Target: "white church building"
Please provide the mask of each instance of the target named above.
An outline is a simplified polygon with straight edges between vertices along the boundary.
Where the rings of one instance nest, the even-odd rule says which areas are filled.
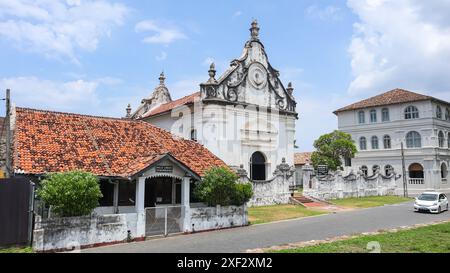
[[[346,168],[359,170],[368,177],[378,170],[383,174],[387,175],[394,171],[398,174],[403,174],[402,159],[402,142],[404,147],[405,174],[409,194],[415,195],[425,190],[437,190],[450,192],[448,169],[450,162],[450,103],[436,98],[400,89],[397,89],[363,100],[334,111],[338,118],[338,126],[339,130],[350,134],[358,149],[356,157],[350,161],[346,159]],[[403,179],[398,179],[399,193],[403,191]]]
[[[294,149],[295,123],[298,116],[291,82],[285,87],[279,78],[280,73],[270,65],[263,43],[259,40],[259,28],[257,22],[253,20],[250,30],[250,38],[245,44],[243,51],[240,57],[231,61],[230,67],[220,76],[216,76],[215,64],[211,64],[206,81],[199,84],[199,91],[190,95],[173,101],[169,89],[165,83],[165,76],[162,72],[159,79],[160,83],[149,97],[143,99],[141,105],[132,113],[131,107],[127,107],[127,117],[146,121],[183,138],[196,140],[230,166],[235,166],[245,169],[252,180],[263,181],[271,179],[277,165],[283,163],[294,166]]]

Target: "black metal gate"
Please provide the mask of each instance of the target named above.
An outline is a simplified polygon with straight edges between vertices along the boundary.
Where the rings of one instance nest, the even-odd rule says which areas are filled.
[[[29,244],[31,240],[32,222],[33,221],[32,214],[34,184],[27,179],[20,179],[13,178],[9,179],[0,179],[0,246],[19,245]]]

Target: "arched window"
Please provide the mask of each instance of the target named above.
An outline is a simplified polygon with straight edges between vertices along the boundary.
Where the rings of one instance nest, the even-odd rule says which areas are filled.
[[[364,165],[361,167],[361,171],[364,176],[368,176],[368,167]]]
[[[419,118],[419,112],[417,108],[418,107],[412,106],[408,106],[405,110],[405,119],[414,119]]]
[[[389,135],[385,135],[383,138],[383,143],[384,149],[391,149],[391,139]]]
[[[367,148],[367,144],[366,139],[365,137],[361,137],[359,142],[360,148],[360,150],[366,150]]]
[[[377,113],[375,109],[374,109],[370,111],[370,122],[372,123],[376,123],[377,121]]]
[[[423,179],[424,177],[423,169],[422,165],[421,165],[417,163],[414,163],[410,165],[408,169],[410,179],[411,178],[419,178]]]
[[[393,175],[394,169],[391,165],[386,165],[384,169],[385,169],[385,174],[386,176],[390,176],[392,173]]]
[[[445,119],[446,121],[450,121],[450,112],[449,108],[446,108],[445,113]]]
[[[448,175],[448,171],[447,166],[445,163],[442,163],[441,166],[441,177],[442,179],[446,179]]]
[[[441,119],[442,119],[442,110],[440,106],[437,106],[436,109],[436,118]]]
[[[447,145],[449,149],[450,147],[450,131],[447,136]]]
[[[266,180],[266,160],[264,155],[260,152],[254,152],[250,160],[250,166],[251,164],[250,172],[250,176],[252,180]]]
[[[374,165],[372,168],[373,175],[375,175],[376,172],[380,170],[380,167],[378,165]]]
[[[442,131],[439,131],[438,136],[438,144],[440,148],[443,148],[444,147],[444,143],[445,139],[444,134]]]
[[[358,114],[358,118],[359,124],[364,124],[365,122],[365,112],[363,111],[359,111]]]
[[[389,109],[387,108],[383,108],[382,111],[382,121],[385,122],[389,121],[390,120],[389,113]]]
[[[373,149],[379,149],[378,137],[376,136],[372,136],[371,141],[372,150]]]
[[[197,141],[197,130],[195,129],[191,129],[190,136],[191,140],[196,141]]]
[[[410,131],[412,132],[407,133],[406,138],[406,144],[407,148],[420,148],[421,146],[421,137],[419,133],[415,131]]]

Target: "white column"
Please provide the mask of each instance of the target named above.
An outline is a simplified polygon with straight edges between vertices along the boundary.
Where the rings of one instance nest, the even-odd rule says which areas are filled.
[[[145,209],[145,182],[146,178],[144,177],[139,177],[136,182],[136,188],[135,209],[137,214],[137,218],[136,235],[133,236],[137,238],[138,238],[146,236],[145,235],[146,218]]]
[[[136,191],[135,206],[136,212],[143,212],[145,209],[145,205],[144,201],[145,197],[145,182],[146,178],[144,177],[139,177],[137,181],[136,182]]]
[[[189,232],[192,231],[191,223],[190,204],[190,177],[184,177],[182,181],[181,188],[181,203],[183,210],[182,217],[183,215],[183,229],[181,229],[185,232]]]

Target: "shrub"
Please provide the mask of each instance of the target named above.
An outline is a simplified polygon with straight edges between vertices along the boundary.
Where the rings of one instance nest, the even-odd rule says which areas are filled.
[[[238,206],[242,205],[249,201],[252,196],[253,196],[253,192],[252,185],[249,183],[239,183],[235,185],[236,191],[234,197],[232,200],[232,204]]]
[[[195,192],[196,197],[210,206],[223,205],[221,206],[236,205],[242,205],[248,201],[253,194],[252,189],[250,184],[243,184],[237,183],[238,177],[234,172],[225,167],[213,167],[205,172],[202,182],[196,187]]]
[[[81,171],[73,171],[69,172],[48,174],[42,182],[37,194],[46,204],[51,206],[53,212],[61,217],[71,217],[88,215],[99,205],[98,201],[102,196],[98,180],[96,176],[90,173]]]

